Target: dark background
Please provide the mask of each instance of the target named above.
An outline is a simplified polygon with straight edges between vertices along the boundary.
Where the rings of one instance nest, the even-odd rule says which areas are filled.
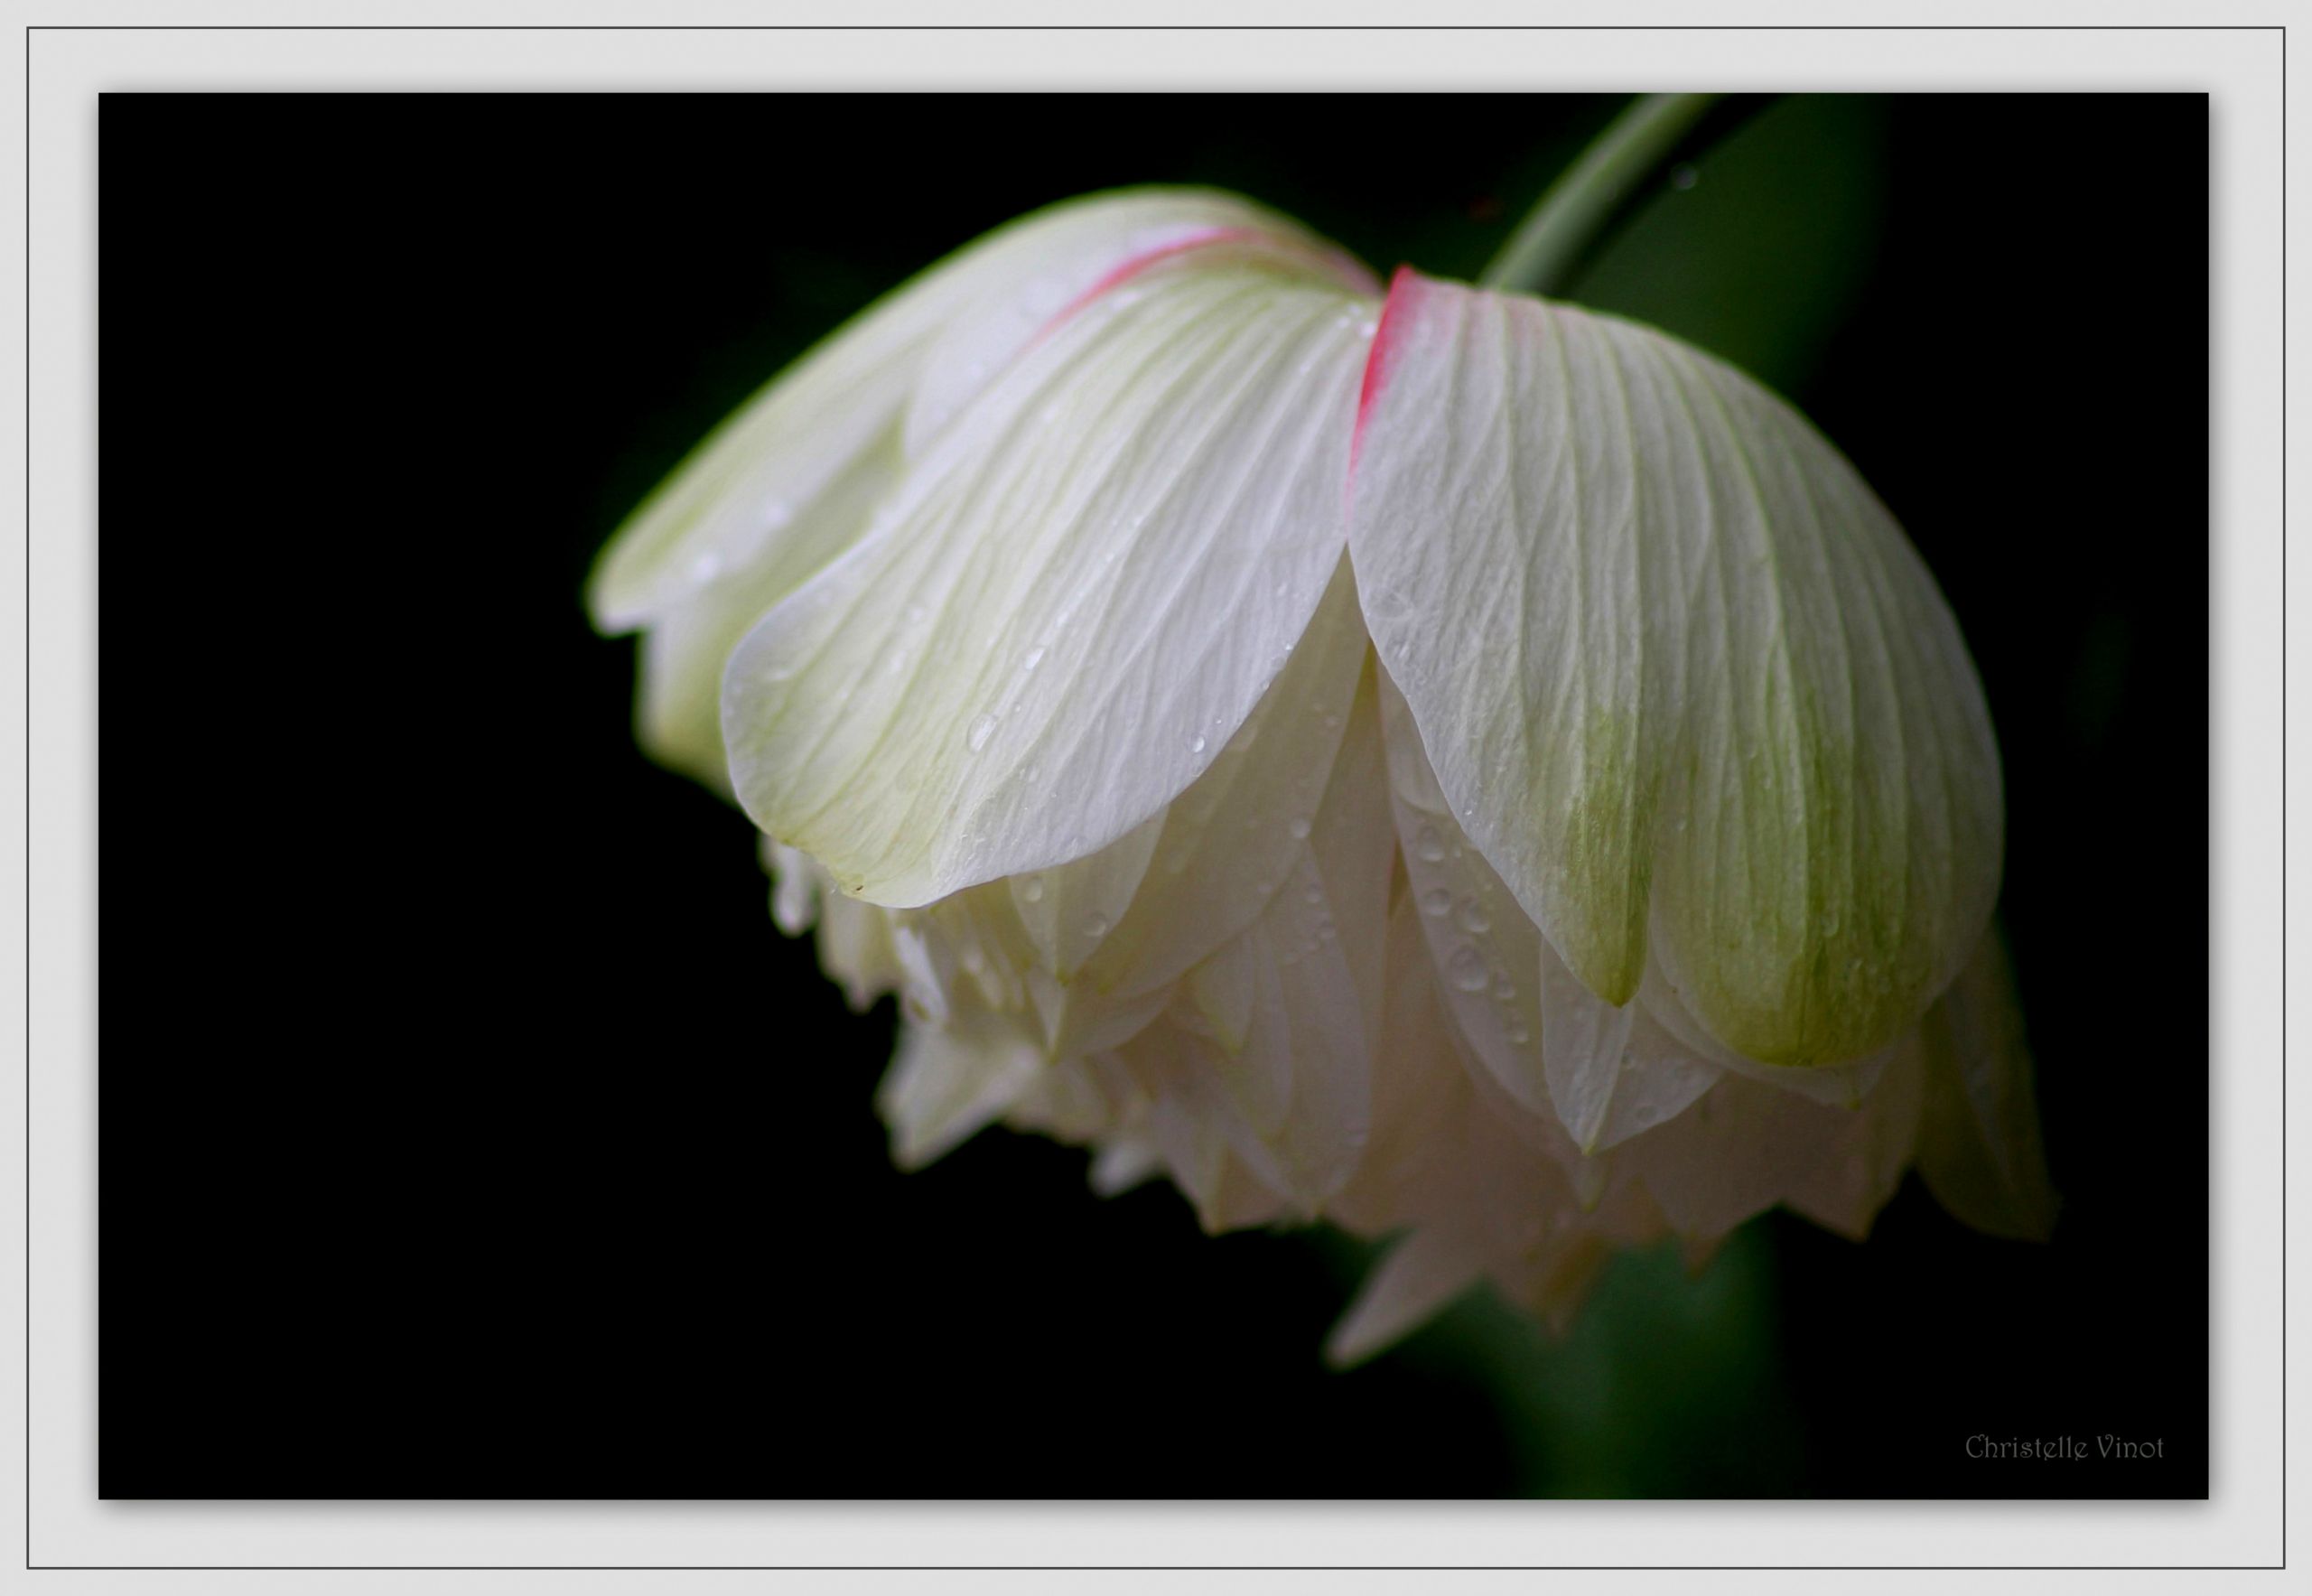
[[[1207,1239],[1168,1186],[1095,1199],[1078,1152],[992,1132],[917,1177],[893,1173],[870,1103],[891,1018],[849,1016],[807,947],[776,934],[745,819],[639,755],[629,733],[633,644],[592,635],[578,596],[592,555],[625,511],[729,406],[867,298],[998,221],[1072,192],[1150,179],[1240,187],[1388,266],[1470,275],[1616,101],[1584,98],[194,98],[108,95],[101,115],[101,1492],[117,1497],[796,1496],[2204,1495],[2207,1489],[2207,100],[2204,97],[1825,99],[1739,105],[1686,188],[1663,182],[1568,294],[1657,322],[1784,388],[1855,459],[1923,548],[1969,637],[2003,742],[2010,816],[2002,912],[2026,997],[2063,1225],[2049,1248],[1992,1242],[1947,1219],[1913,1181],[1859,1248],[1779,1215],[1751,1227],[1696,1281],[1664,1256],[1626,1260],[1562,1344],[1479,1295],[1367,1368],[1336,1377],[1317,1358],[1359,1257],[1346,1242],[1254,1234]],[[1976,1434],[2159,1440],[2158,1463],[1971,1462]]]

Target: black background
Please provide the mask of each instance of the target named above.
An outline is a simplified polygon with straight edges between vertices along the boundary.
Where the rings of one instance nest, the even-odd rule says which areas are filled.
[[[1077,1152],[995,1132],[912,1178],[890,1171],[869,1097],[890,1042],[889,1011],[859,1020],[769,921],[747,822],[632,746],[632,643],[592,636],[578,598],[591,555],[623,513],[710,423],[844,314],[957,243],[1050,199],[1131,181],[1239,186],[1389,266],[1469,275],[1615,101],[1577,98],[107,98],[101,131],[101,1490],[107,1497],[1479,1496],[1539,1489],[1743,1495],[2205,1495],[2207,1484],[2207,105],[2205,98],[1918,98],[1846,107],[1869,139],[1800,138],[1730,228],[1628,261],[1596,293],[1760,367],[1854,458],[1914,535],[1962,621],[2002,735],[2010,817],[2003,916],[2026,995],[2064,1224],[2046,1249],[1977,1237],[1909,1183],[1860,1248],[1776,1215],[1734,1250],[1772,1289],[1746,1311],[1768,1351],[1720,1380],[1672,1322],[1624,1315],[1596,1332],[1657,1374],[1601,1396],[1618,1463],[1539,1467],[1461,1315],[1359,1372],[1328,1375],[1316,1348],[1348,1291],[1339,1248],[1259,1234],[1207,1239],[1169,1188],[1093,1199]],[[1962,1455],[1971,1435],[2161,1438],[2158,1463],[1981,1464]],[[1709,158],[1692,193],[1663,186],[1627,247],[1720,192]]]

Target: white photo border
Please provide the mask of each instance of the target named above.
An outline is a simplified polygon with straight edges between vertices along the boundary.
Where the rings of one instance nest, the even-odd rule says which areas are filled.
[[[1649,27],[1105,29],[527,27],[612,10],[567,1],[498,8],[509,27],[168,26],[162,5],[117,6],[107,28],[25,24],[22,138],[23,320],[23,561],[0,561],[0,613],[25,618],[21,702],[24,862],[23,1103],[4,1093],[26,1176],[6,1228],[23,1240],[23,1458],[8,1461],[28,1569],[389,1568],[1201,1567],[2225,1568],[2278,1566],[2284,1558],[2286,1228],[2283,992],[2299,966],[2284,946],[2285,595],[2284,518],[2285,30],[2274,27],[1849,28],[1851,6],[1781,5],[1776,25],[1704,27],[1706,5],[1659,5]],[[96,96],[106,91],[470,90],[1353,89],[1357,90],[2167,90],[2211,96],[2211,1499],[2205,1503],[728,1504],[101,1502],[96,1495]],[[1180,21],[1387,18],[1377,5],[1173,5]],[[255,0],[236,24],[355,20],[352,7]],[[2165,23],[2149,5],[2047,6],[2071,21]],[[2177,528],[2179,589],[2199,571],[2196,527]],[[943,14],[928,2],[861,9],[899,24]],[[719,5],[703,20],[775,21],[778,7]],[[1034,0],[1014,20],[1079,21],[1080,9]],[[1528,19],[1529,5],[1459,6],[1479,21]],[[1559,6],[1568,20],[1627,20],[1628,8]],[[2145,1290],[2166,1289],[2159,1258],[2144,1259]],[[2143,928],[2147,959],[2159,957],[2158,927]]]

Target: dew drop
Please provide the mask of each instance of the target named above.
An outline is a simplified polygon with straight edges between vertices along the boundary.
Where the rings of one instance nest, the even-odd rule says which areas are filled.
[[[1190,738],[1189,744],[1190,753],[1202,753],[1207,746],[1207,739],[1199,733]]]
[[[1416,834],[1415,849],[1417,855],[1425,862],[1434,863],[1443,860],[1446,855],[1445,845],[1433,827],[1424,824]]]
[[[1455,952],[1448,962],[1447,974],[1453,985],[1463,992],[1474,993],[1483,991],[1487,985],[1489,975],[1484,959],[1474,948],[1465,946]]]
[[[1030,649],[1024,657],[1021,665],[1022,672],[1033,672],[1041,662],[1047,651],[1043,646],[1038,646]]]
[[[1451,895],[1445,888],[1431,888],[1422,895],[1421,905],[1423,913],[1432,918],[1441,918],[1450,912],[1451,906]]]
[[[1458,922],[1464,930],[1473,935],[1481,935],[1490,929],[1490,919],[1476,898],[1472,896],[1461,900],[1456,918]]]
[[[1289,823],[1288,829],[1291,836],[1296,840],[1307,838],[1310,834],[1312,823],[1305,817],[1295,817]]]
[[[1514,1000],[1516,994],[1515,987],[1505,977],[1496,980],[1493,989],[1493,994],[1497,1001],[1506,1003]]]
[[[1104,937],[1109,929],[1109,922],[1104,915],[1093,914],[1083,922],[1083,933],[1086,938],[1096,938]]]
[[[1524,1046],[1530,1041],[1530,1033],[1523,1025],[1512,1027],[1507,1034],[1511,1044],[1517,1046]]]
[[[1039,876],[1030,876],[1024,881],[1021,886],[1021,896],[1026,902],[1033,903],[1040,901],[1044,894],[1043,879]]]
[[[967,732],[967,747],[974,753],[984,748],[995,729],[996,720],[993,714],[982,714],[971,723]]]

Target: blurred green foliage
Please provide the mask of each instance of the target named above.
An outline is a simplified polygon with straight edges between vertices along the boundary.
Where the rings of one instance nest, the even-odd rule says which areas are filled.
[[[1390,1354],[1436,1377],[1474,1380],[1485,1386],[1509,1440],[1516,1492],[1532,1496],[1585,1498],[1711,1498],[1790,1495],[1802,1461],[1802,1434],[1780,1373],[1773,1252],[1759,1226],[1739,1229],[1700,1270],[1689,1270],[1675,1245],[1619,1255],[1606,1267],[1590,1298],[1562,1338],[1482,1287],[1470,1292]],[[1330,1235],[1320,1244],[1348,1289],[1376,1262],[1384,1250]]]

